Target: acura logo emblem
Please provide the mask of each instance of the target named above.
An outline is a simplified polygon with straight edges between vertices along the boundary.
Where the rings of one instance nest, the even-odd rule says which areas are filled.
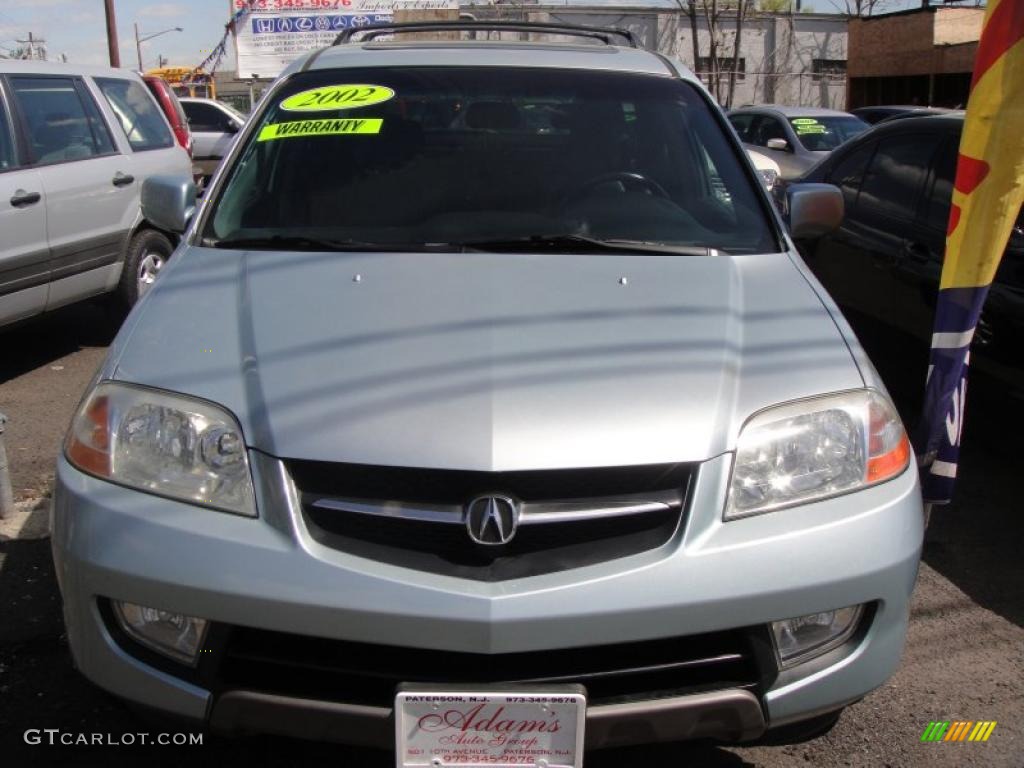
[[[484,496],[473,499],[466,507],[466,524],[470,538],[476,543],[490,546],[507,544],[514,538],[519,522],[519,508],[515,501],[505,496]]]

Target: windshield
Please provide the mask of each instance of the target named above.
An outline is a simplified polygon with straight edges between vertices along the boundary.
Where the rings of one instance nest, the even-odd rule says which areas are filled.
[[[779,250],[764,205],[722,128],[695,87],[671,78],[587,71],[528,68],[372,68],[296,74],[269,102],[220,193],[213,198],[202,241],[210,245],[308,250],[366,246],[368,250],[471,246],[486,249],[486,243],[532,239],[571,251],[567,238],[689,247],[741,253]]]
[[[801,144],[809,151],[831,151],[846,141],[869,129],[869,124],[852,115],[846,116],[793,117],[789,120]]]

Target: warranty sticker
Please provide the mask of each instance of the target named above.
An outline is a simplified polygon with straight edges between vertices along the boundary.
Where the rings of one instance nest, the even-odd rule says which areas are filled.
[[[791,122],[794,126],[809,125],[818,125],[818,120],[811,118],[795,118]]]
[[[280,104],[281,109],[287,111],[322,111],[344,109],[352,109],[380,104],[394,98],[395,91],[385,86],[366,84],[339,84],[302,91],[283,100]]]
[[[818,124],[816,125],[798,125],[794,126],[797,134],[799,135],[808,134],[823,134],[827,132],[826,126]]]
[[[260,131],[257,141],[265,141],[293,137],[356,134],[379,134],[383,123],[382,118],[364,118],[360,119],[327,119],[294,121],[265,125]]]

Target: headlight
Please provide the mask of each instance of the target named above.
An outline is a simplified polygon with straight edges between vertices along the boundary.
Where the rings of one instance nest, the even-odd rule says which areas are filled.
[[[739,437],[725,516],[729,519],[778,509],[838,495],[890,479],[902,473],[908,465],[911,453],[908,439],[894,408],[884,396],[872,390],[860,390],[773,407],[756,415],[743,427]]]
[[[65,451],[68,461],[82,471],[119,484],[202,506],[249,516],[256,516],[255,499],[246,450],[240,427],[230,413],[212,403],[145,387],[104,381],[95,387],[83,402],[74,418],[66,440]]]
[[[777,182],[778,174],[774,169],[758,169],[761,176],[762,176],[766,190],[771,191]]]

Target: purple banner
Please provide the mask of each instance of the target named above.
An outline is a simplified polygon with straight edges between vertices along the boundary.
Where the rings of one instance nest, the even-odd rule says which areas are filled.
[[[946,504],[951,500],[958,466],[960,441],[963,430],[970,344],[990,286],[969,288],[948,288],[939,291],[922,419],[914,436],[914,443],[919,463],[924,501],[935,504]]]

